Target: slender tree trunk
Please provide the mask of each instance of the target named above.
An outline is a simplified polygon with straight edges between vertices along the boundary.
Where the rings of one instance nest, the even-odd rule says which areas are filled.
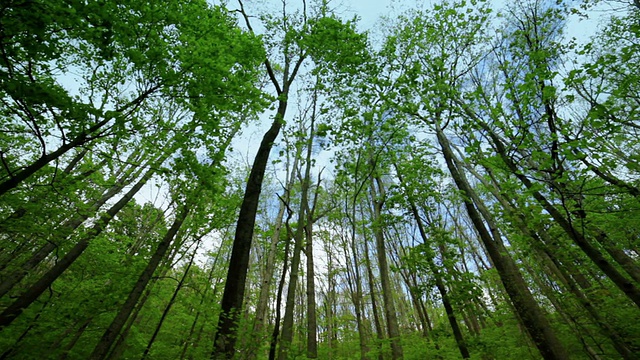
[[[136,304],[134,309],[118,335],[114,345],[112,346],[112,350],[108,353],[107,358],[112,359],[120,359],[127,348],[127,339],[131,329],[134,324],[139,325],[141,320],[139,315],[153,291],[153,288],[159,279],[165,277],[167,273],[170,269],[178,253],[178,248],[174,247],[171,255],[164,259],[161,265],[161,269],[156,277],[153,277],[148,284],[139,300]]]
[[[144,293],[137,304],[131,315],[127,321],[119,335],[117,340],[112,348],[112,350],[109,354],[109,359],[120,359],[127,348],[127,340],[131,329],[134,324],[138,324],[140,320],[138,317],[146,302],[151,294],[156,281],[152,281],[146,288]]]
[[[146,267],[139,277],[134,287],[125,301],[120,310],[97,344],[89,358],[92,360],[104,360],[125,323],[131,314],[161,261],[163,260],[175,237],[192,208],[187,204],[182,206],[173,223],[159,244]]]
[[[417,288],[418,284],[415,274],[408,271],[402,272],[405,283],[406,283],[410,290],[410,294],[412,301],[414,307],[421,325],[422,334],[426,339],[430,339],[432,340],[431,336],[432,330],[431,321],[424,305],[424,303]]]
[[[467,359],[471,357],[465,341],[456,316],[452,306],[448,291],[438,268],[436,265],[433,257],[428,257],[427,261],[435,280],[436,286],[441,296],[446,315],[462,358]],[[424,244],[425,246],[429,247],[429,240],[424,225],[414,204],[411,204],[412,212]],[[444,252],[441,252],[443,257],[445,256]]]
[[[153,333],[141,358],[142,359],[146,359],[161,328],[164,322],[176,299],[178,294],[182,288],[188,275],[200,245],[200,239],[199,239],[195,249],[193,252],[188,264],[169,301],[163,312],[159,321]]]
[[[640,267],[636,261],[623,250],[621,249],[609,239],[606,233],[599,229],[593,229],[597,241],[602,245],[605,250],[636,283],[640,284]]]
[[[50,234],[34,233],[30,235],[31,239],[26,237],[18,238],[22,234],[15,229],[30,223],[28,219],[23,219],[31,209],[31,213],[39,203],[49,202],[58,200],[58,198],[44,198],[40,196],[33,196],[29,201],[29,207],[22,206],[15,210],[4,220],[0,224],[0,234],[18,244],[15,248],[9,246],[10,241],[4,241],[0,249],[0,272],[4,272],[13,263],[29,257],[27,253],[31,252],[36,245],[31,241],[34,238],[44,237]],[[100,163],[93,166],[88,170],[76,176],[71,177],[71,172],[88,151],[86,148],[79,153],[63,171],[61,175],[52,180],[52,184],[56,184],[55,189],[55,193],[64,193],[72,190],[72,185],[79,183],[99,170],[106,164],[106,160],[101,161]],[[17,269],[14,273],[7,276],[9,280],[14,279],[21,274]],[[54,218],[52,224],[56,222],[63,222]],[[22,265],[13,266],[14,268],[24,266]]]
[[[383,301],[388,334],[391,341],[392,359],[403,359],[403,351],[400,340],[400,336],[396,311],[394,304],[391,284],[389,274],[389,268],[387,260],[387,252],[383,233],[381,212],[385,198],[385,192],[382,180],[377,174],[372,178],[371,187],[371,194],[373,202],[373,223],[374,221],[373,229],[376,242],[376,249],[379,268],[379,272],[382,289]]]
[[[264,62],[280,98],[276,115],[271,126],[264,136],[261,142],[254,160],[245,190],[245,194],[240,209],[226,282],[222,299],[222,308],[218,323],[218,330],[215,337],[212,359],[218,358],[222,359],[234,357],[235,349],[235,343],[237,339],[237,321],[243,305],[243,299],[249,263],[249,257],[253,236],[256,215],[264,176],[270,153],[275,140],[279,134],[283,123],[288,103],[286,99],[289,93],[289,88],[296,75],[298,70],[304,59],[302,56],[295,65],[291,75],[289,75],[289,64],[285,64],[285,81],[281,90],[275,79],[269,61]]]
[[[334,352],[337,345],[337,328],[335,325],[336,309],[335,311],[336,295],[336,284],[334,270],[335,272],[332,251],[330,244],[325,243],[325,252],[327,255],[327,281],[328,285],[327,289],[327,293],[325,297],[325,302],[326,312],[325,310],[327,333],[326,339],[328,346],[329,359],[333,359]]]
[[[461,356],[466,359],[471,357],[460,328],[459,324],[452,307],[448,292],[439,269],[436,265],[432,251],[429,239],[425,225],[412,198],[408,198],[411,212],[415,221],[424,246],[429,253],[426,258],[427,264],[434,278],[438,290],[441,296],[444,308]],[[403,183],[403,177],[397,166],[395,167],[399,181]],[[441,250],[441,255],[445,258],[445,252]]]
[[[588,289],[592,286],[584,280],[579,270],[571,264],[571,258],[566,264],[561,264],[556,254],[562,253],[555,247],[551,249],[553,242],[549,234],[542,229],[535,233],[526,226],[527,220],[523,214],[515,209],[511,204],[511,199],[499,187],[495,181],[491,184],[483,181],[491,191],[494,196],[508,213],[512,214],[512,223],[524,234],[531,238],[534,250],[543,264],[549,269],[550,273],[554,275],[574,296],[599,327],[602,334],[611,340],[614,347],[624,360],[633,360],[638,358],[629,347],[616,330],[607,323],[580,288]],[[474,174],[480,181],[484,180],[478,174]]]
[[[349,244],[351,248],[351,256],[346,264],[349,266],[349,262],[352,262],[353,275],[349,270],[347,273],[351,299],[354,306],[360,350],[360,356],[361,360],[366,360],[368,357],[369,348],[367,342],[367,335],[364,323],[364,318],[362,308],[362,300],[364,295],[362,289],[361,276],[359,266],[358,254],[355,236],[355,218],[352,221],[352,230],[351,239],[345,240],[345,253],[348,253],[347,248]]]
[[[289,223],[293,213],[288,208],[289,212],[286,222],[287,230],[287,238],[284,251],[283,269],[279,283],[276,297],[275,320],[270,343],[269,360],[274,360],[276,357],[276,353],[279,335],[280,331],[281,313],[282,297],[284,290],[289,263],[289,257],[291,241],[293,238],[293,232],[290,228]]]
[[[219,249],[215,256],[214,261],[209,272],[207,276],[207,281],[201,296],[196,313],[194,320],[190,328],[189,333],[186,338],[181,352],[180,359],[184,359],[190,344],[198,322],[199,318],[201,314],[201,309],[204,303],[208,293],[211,288],[210,283],[211,285],[214,275],[215,269],[219,259],[220,259],[221,249]],[[216,282],[213,289],[217,288],[218,283]],[[193,344],[194,347],[198,344]],[[222,249],[222,243],[220,247]]]
[[[263,328],[265,324],[269,299],[269,295],[273,279],[275,266],[275,262],[277,251],[277,246],[280,240],[280,236],[283,223],[284,215],[286,206],[290,199],[290,192],[296,177],[301,148],[298,148],[294,157],[288,181],[286,186],[283,190],[283,195],[279,203],[279,209],[275,220],[274,231],[271,237],[270,245],[267,256],[267,260],[264,269],[262,282],[260,288],[259,298],[256,306],[255,319],[253,327],[253,334],[257,335],[262,334]],[[262,341],[252,344],[252,349],[248,349],[247,359],[254,359],[256,355],[255,351]]]
[[[60,176],[55,179],[56,187],[57,192],[63,191],[70,188],[71,185],[78,183],[87,178],[103,167],[106,161],[104,160],[93,166],[88,170],[78,175],[72,177],[71,173],[88,152],[88,148],[84,147],[83,150],[78,152],[65,168]],[[13,226],[13,222],[22,218],[29,213],[27,207],[22,206],[13,211],[7,218],[0,222],[0,233],[12,233]],[[0,271],[3,271],[8,264],[8,262],[12,260],[13,256],[2,256],[5,258],[0,261]],[[30,205],[35,205],[42,201],[42,198],[38,197],[34,197],[28,201]],[[0,253],[5,253],[4,249],[0,247]]]
[[[80,338],[88,327],[93,319],[93,317],[90,317],[78,328],[73,337],[69,342],[64,348],[59,360],[63,360],[67,359],[71,351],[75,346]]]
[[[378,359],[381,360],[383,359],[384,355],[382,351],[382,346],[385,335],[384,331],[381,324],[378,306],[376,298],[377,289],[376,289],[374,281],[375,278],[373,273],[371,259],[370,259],[368,242],[365,238],[364,244],[364,248],[365,264],[367,271],[367,278],[371,300],[371,306],[373,314],[374,325],[378,342],[377,346],[378,348]]]
[[[540,205],[545,209],[572,240],[625,295],[640,308],[640,289],[615,268],[603,255],[600,250],[593,245],[585,236],[573,226],[569,219],[565,218],[556,207],[551,204],[544,195],[539,192],[529,178],[520,172],[517,166],[508,155],[506,148],[503,142],[500,138],[483,120],[478,118],[461,100],[456,99],[456,101],[467,115],[478,123],[479,126],[489,135],[498,154],[511,172],[525,187],[531,191],[533,196]]]
[[[312,161],[311,157],[314,137],[314,123],[315,119],[313,115],[311,118],[310,133],[307,145],[307,149],[304,178],[302,179],[300,201],[296,232],[294,236],[294,247],[292,256],[290,277],[288,285],[287,297],[278,357],[279,360],[286,360],[293,338],[293,333],[294,313],[296,293],[299,274],[300,261],[304,236],[304,228],[308,210],[309,212],[308,194],[310,183],[310,176]]]
[[[42,303],[41,309],[37,313],[35,317],[30,321],[29,325],[21,334],[11,347],[5,351],[1,356],[0,354],[0,360],[4,360],[12,356],[14,352],[20,344],[24,338],[26,338],[32,329],[36,326],[37,322],[45,308],[48,306],[53,294],[51,291],[47,300]]]
[[[306,284],[307,306],[307,358],[314,359],[318,357],[317,328],[316,298],[315,277],[313,246],[312,228],[313,224],[312,213],[308,208],[307,215],[307,222],[305,227],[307,244],[306,248],[307,264]]]

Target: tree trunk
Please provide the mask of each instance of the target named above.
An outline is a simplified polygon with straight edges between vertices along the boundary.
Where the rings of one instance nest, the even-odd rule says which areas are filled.
[[[434,278],[437,288],[440,293],[445,311],[460,353],[463,358],[470,358],[470,354],[460,328],[459,324],[452,307],[448,292],[439,269],[436,265],[432,251],[429,239],[425,225],[420,215],[413,199],[410,196],[408,199],[410,210],[416,224],[424,246],[430,253],[426,257],[427,264]],[[396,165],[395,167],[399,181],[403,184],[403,177]],[[445,252],[441,251],[443,258],[445,257]]]
[[[293,331],[295,300],[298,280],[301,254],[304,240],[304,228],[311,224],[304,224],[308,217],[306,212],[309,212],[308,192],[310,185],[310,175],[312,162],[312,158],[311,160],[314,135],[315,114],[311,116],[310,133],[309,138],[306,144],[307,148],[304,179],[302,179],[300,199],[300,205],[298,215],[296,232],[294,236],[294,247],[292,256],[290,277],[288,285],[287,297],[278,357],[279,360],[286,360],[293,337]]]
[[[376,337],[378,340],[377,346],[378,348],[378,359],[381,360],[385,357],[382,350],[383,341],[385,337],[385,334],[381,324],[380,319],[379,311],[377,302],[376,297],[377,290],[375,286],[371,260],[369,254],[369,250],[368,241],[366,238],[364,241],[364,256],[365,264],[367,271],[367,278],[371,300],[371,306],[373,314],[374,325],[376,333]]]
[[[204,303],[208,293],[211,288],[210,284],[211,284],[214,277],[215,269],[221,254],[222,242],[220,248],[217,252],[210,270],[207,276],[207,280],[199,302],[196,314],[193,322],[190,328],[189,333],[184,341],[184,344],[181,353],[180,358],[181,360],[185,358],[189,345],[197,346],[197,342],[193,344],[190,343],[195,331],[201,312],[200,310]],[[215,292],[217,288],[218,282],[216,281],[213,287]]]
[[[269,299],[269,294],[274,274],[277,246],[280,240],[281,229],[283,224],[285,209],[290,199],[290,192],[295,180],[300,156],[300,148],[298,148],[294,157],[288,182],[286,186],[283,190],[283,195],[280,200],[278,213],[275,220],[274,231],[272,235],[269,249],[267,255],[267,260],[263,272],[263,277],[260,289],[259,299],[256,306],[255,319],[253,329],[253,334],[260,336],[264,326],[266,318]],[[255,351],[262,341],[252,344],[252,348],[248,350],[247,358],[252,360],[256,356]]]
[[[306,248],[307,266],[306,282],[307,308],[307,358],[314,359],[318,357],[317,328],[316,298],[315,279],[315,273],[313,257],[313,234],[312,230],[313,224],[312,211],[308,209],[307,212],[307,219],[305,228],[306,232],[306,238],[307,244]]]
[[[327,289],[327,293],[325,297],[326,319],[327,334],[326,339],[328,346],[329,359],[333,359],[334,352],[337,345],[337,327],[335,323],[336,319],[336,311],[335,307],[336,303],[336,283],[334,271],[335,271],[333,261],[332,250],[329,244],[325,243],[325,252],[327,255],[327,281],[328,285]]]
[[[12,346],[11,346],[0,356],[0,360],[5,360],[12,356],[14,352],[19,345],[22,341],[29,333],[35,326],[36,328],[37,321],[40,317],[45,308],[48,306],[53,294],[52,292],[49,292],[49,296],[46,301],[43,302],[40,311],[38,311],[36,315],[30,322],[28,326],[21,334]]]
[[[71,149],[81,146],[90,140],[90,134],[98,130],[109,122],[109,117],[97,123],[92,127],[86,131],[81,133],[72,140],[64,144],[54,151],[48,154],[44,154],[34,162],[15,174],[9,174],[9,178],[0,184],[0,196],[11,190],[19,185],[24,181],[41,169],[53,161],[59,158]]]
[[[263,137],[253,163],[246,187],[238,218],[230,262],[221,303],[222,306],[214,342],[214,349],[211,356],[212,359],[228,359],[234,356],[237,337],[237,321],[243,305],[243,300],[249,263],[249,256],[252,242],[256,216],[264,175],[271,150],[275,140],[279,134],[284,121],[288,103],[289,89],[305,57],[301,56],[295,64],[293,70],[289,73],[290,60],[286,61],[284,69],[284,81],[282,90],[277,82],[270,62],[266,59],[265,64],[268,73],[277,91],[279,99],[277,112],[269,129]],[[248,22],[248,17],[242,8],[242,14]]]
[[[59,360],[64,360],[68,358],[70,352],[75,346],[82,335],[88,327],[93,319],[93,317],[90,317],[81,325],[75,333],[73,337],[69,342],[64,348]]]
[[[136,306],[131,315],[127,321],[119,335],[117,340],[112,348],[114,349],[109,353],[109,359],[120,359],[127,348],[127,344],[126,341],[128,337],[130,331],[133,324],[139,322],[138,318],[139,314],[147,301],[151,294],[156,281],[152,281],[146,288],[144,293],[136,305]]]
[[[385,198],[385,192],[382,180],[378,175],[374,175],[371,182],[371,193],[373,204],[373,230],[376,243],[376,249],[379,268],[379,272],[382,289],[383,301],[388,334],[391,341],[392,359],[403,359],[403,351],[400,340],[400,336],[397,317],[393,299],[392,288],[390,280],[385,241],[383,233],[381,212]]]
[[[173,223],[159,244],[146,267],[139,277],[134,287],[125,301],[120,310],[95,347],[89,358],[92,360],[102,360],[106,358],[109,351],[137,303],[161,261],[163,260],[175,237],[192,208],[187,204],[182,206]]]
[[[364,323],[362,307],[362,301],[364,296],[362,288],[361,277],[359,266],[358,255],[355,236],[355,218],[352,221],[352,230],[351,239],[345,239],[345,254],[348,254],[348,245],[350,245],[351,251],[351,257],[348,257],[347,266],[349,266],[349,262],[351,262],[353,274],[348,269],[347,274],[347,281],[349,285],[351,299],[354,306],[360,350],[360,359],[364,360],[368,359],[369,348],[367,342],[367,335]]]
[[[452,330],[454,337],[462,358],[466,359],[470,358],[470,354],[460,328],[458,321],[454,312],[448,292],[442,277],[433,257],[428,257],[426,260],[428,261],[428,265],[434,277],[436,287],[440,293],[447,318]],[[430,247],[429,240],[424,225],[414,204],[411,202],[411,210],[419,230],[420,235],[423,241],[424,246]],[[441,252],[443,257],[445,256],[444,252]]]
[[[508,155],[504,143],[496,133],[480,119],[463,103],[458,99],[456,100],[468,116],[475,120],[482,129],[486,131],[493,143],[498,154],[511,172],[525,187],[531,191],[533,196],[540,205],[545,209],[572,240],[625,295],[640,308],[640,289],[632,282],[620,273],[586,237],[573,226],[571,222],[560,213],[535,187],[531,180],[519,171],[517,166]]]
[[[553,242],[549,234],[543,228],[536,233],[527,227],[527,220],[525,216],[511,205],[509,196],[502,191],[495,182],[490,184],[484,181],[483,182],[506,211],[512,215],[512,223],[525,235],[531,238],[534,250],[543,264],[544,264],[560,283],[564,285],[574,296],[599,327],[603,335],[610,339],[614,347],[624,360],[634,360],[638,358],[629,347],[615,329],[610,326],[605,320],[580,288],[588,289],[592,286],[586,282],[578,269],[571,265],[571,258],[566,264],[561,264],[556,254],[561,253],[557,247],[552,247]],[[483,179],[478,174],[474,174],[481,182]]]
[[[270,343],[269,360],[274,360],[276,357],[276,350],[280,331],[281,313],[282,298],[289,262],[289,256],[291,241],[293,237],[293,232],[290,228],[289,221],[292,216],[292,212],[288,208],[289,212],[286,222],[287,232],[287,238],[284,251],[283,268],[279,283],[276,297],[275,320]]]
[[[197,239],[198,242],[194,251],[193,252],[189,262],[169,301],[165,308],[157,325],[153,333],[141,358],[142,359],[146,359],[161,328],[166,318],[176,299],[178,294],[182,288],[188,275],[200,245],[201,240]]]

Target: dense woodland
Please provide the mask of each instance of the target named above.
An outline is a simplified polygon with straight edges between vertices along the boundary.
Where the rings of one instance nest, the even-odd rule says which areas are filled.
[[[484,359],[640,359],[640,3],[636,1],[524,0],[505,5],[479,0],[432,1],[379,20],[375,29],[363,29],[341,4],[324,0],[236,1],[214,4],[201,0],[5,0],[0,9],[0,359]],[[586,18],[601,18],[594,37],[580,36]],[[241,155],[243,143],[251,142],[246,156]]]

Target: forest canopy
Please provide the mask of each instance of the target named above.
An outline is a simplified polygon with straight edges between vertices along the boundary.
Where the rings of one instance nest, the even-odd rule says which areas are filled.
[[[0,8],[0,359],[462,359],[640,359],[640,2],[632,0],[528,0],[505,5],[483,0],[445,0],[395,7],[370,30],[343,5],[329,1],[85,0],[8,0]],[[592,36],[582,33],[588,18],[599,19]]]

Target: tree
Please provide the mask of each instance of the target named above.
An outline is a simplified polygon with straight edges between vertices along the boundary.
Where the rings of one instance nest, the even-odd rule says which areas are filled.
[[[273,64],[272,60],[266,59],[264,64],[267,75],[275,90],[277,98],[277,110],[270,128],[265,132],[252,165],[239,215],[228,275],[226,280],[222,303],[222,310],[216,335],[215,348],[212,354],[212,358],[233,357],[237,337],[235,329],[242,306],[256,215],[265,171],[271,150],[285,120],[291,87],[298,74],[304,61],[309,57],[320,60],[330,55],[339,57],[350,53],[351,48],[342,49],[337,42],[335,51],[326,52],[321,46],[321,40],[325,30],[336,32],[333,36],[353,36],[354,30],[351,24],[344,25],[334,18],[326,16],[326,7],[322,7],[317,19],[307,19],[306,8],[298,16],[288,16],[286,2],[283,10],[282,19],[277,20],[268,26],[282,31],[282,42],[276,45],[282,52],[283,64],[277,68]],[[239,11],[245,20],[247,28],[252,31],[252,25],[241,1],[239,1]],[[282,70],[281,78],[276,77],[278,68]]]

